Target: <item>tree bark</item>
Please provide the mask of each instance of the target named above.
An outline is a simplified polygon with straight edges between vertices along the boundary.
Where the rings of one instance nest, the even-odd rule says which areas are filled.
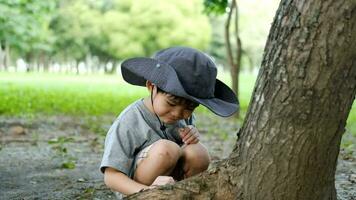
[[[334,180],[340,142],[349,112],[355,96],[356,74],[356,2],[352,0],[331,1],[313,0],[315,1],[282,1],[278,10],[266,45],[264,58],[254,93],[252,103],[241,132],[241,138],[234,153],[241,157],[243,168],[247,169],[243,175],[243,187],[241,191],[247,199],[336,199]]]
[[[311,199],[324,200],[336,199],[335,182],[335,172],[342,134],[344,133],[346,121],[356,93],[356,2],[352,0],[317,0],[303,1],[283,0],[280,5],[275,18],[266,44],[264,57],[250,106],[242,128],[238,134],[239,138],[233,151],[227,160],[222,161],[208,171],[196,177],[182,181],[172,185],[131,195],[127,199],[173,199],[270,199],[307,200]]]

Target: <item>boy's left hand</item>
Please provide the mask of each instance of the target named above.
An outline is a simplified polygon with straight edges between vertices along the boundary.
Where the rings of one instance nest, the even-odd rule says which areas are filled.
[[[198,129],[194,126],[190,125],[187,126],[183,128],[180,128],[179,131],[180,137],[181,137],[183,142],[187,145],[192,144],[196,144],[200,141],[199,138],[199,133]]]

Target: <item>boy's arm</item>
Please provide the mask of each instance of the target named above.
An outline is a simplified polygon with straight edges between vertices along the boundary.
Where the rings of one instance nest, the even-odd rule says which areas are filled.
[[[121,172],[109,167],[108,166],[105,170],[104,177],[104,181],[107,186],[112,189],[116,191],[118,191],[126,195],[132,194],[140,191],[140,190],[149,188],[150,187],[145,185],[137,182],[129,178],[128,176]]]

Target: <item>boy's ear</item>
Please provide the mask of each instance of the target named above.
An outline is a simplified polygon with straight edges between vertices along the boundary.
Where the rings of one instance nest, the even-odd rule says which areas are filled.
[[[150,81],[147,80],[146,82],[146,86],[149,91],[153,90],[154,84]]]

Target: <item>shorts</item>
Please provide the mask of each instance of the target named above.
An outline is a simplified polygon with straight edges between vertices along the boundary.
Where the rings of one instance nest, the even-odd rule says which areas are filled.
[[[177,163],[175,168],[170,176],[171,176],[177,181],[183,180],[184,178],[183,161],[182,157],[181,159],[179,159]],[[154,143],[150,145],[149,145],[139,152],[135,158],[134,168],[133,168],[135,172],[139,163],[142,162],[142,160],[148,157],[148,153],[149,151],[155,143]]]
[[[154,144],[154,143],[150,145],[141,150],[137,155],[134,160],[134,171],[135,171],[138,165],[143,159],[148,157],[148,153],[151,148]],[[119,192],[113,191],[116,197],[116,199],[120,200],[124,198],[125,197],[127,196]]]
[[[152,144],[146,147],[139,152],[135,158],[134,165],[134,169],[135,171],[139,163],[141,163],[143,159],[148,157],[148,153],[149,151],[155,143]]]

